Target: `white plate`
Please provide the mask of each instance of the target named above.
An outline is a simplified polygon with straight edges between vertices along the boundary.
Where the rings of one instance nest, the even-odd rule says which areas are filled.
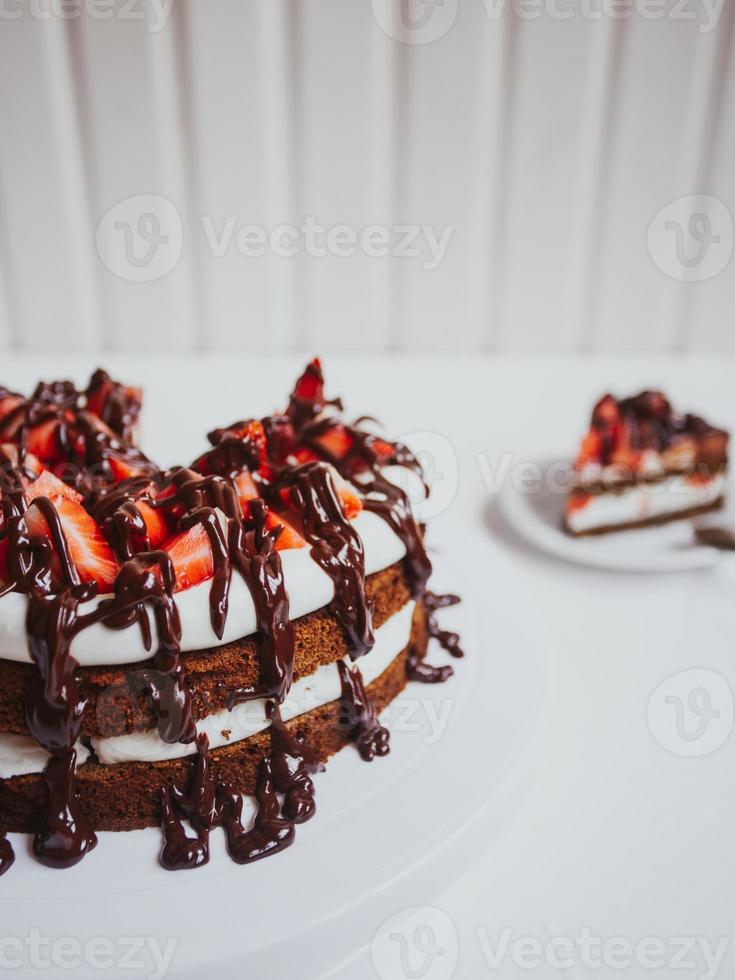
[[[211,864],[196,871],[167,873],[156,864],[161,834],[153,829],[122,834],[101,834],[97,849],[77,867],[59,873],[40,866],[29,857],[27,838],[11,834],[17,862],[0,883],[1,934],[25,940],[36,928],[44,938],[73,937],[87,956],[90,940],[100,936],[118,945],[121,937],[138,937],[149,943],[177,942],[169,976],[263,976],[277,973],[280,979],[316,977],[367,941],[390,914],[428,899],[458,878],[497,837],[516,809],[520,794],[533,780],[518,777],[520,757],[535,723],[545,682],[543,642],[523,612],[521,584],[508,574],[498,581],[458,580],[442,561],[443,582],[465,590],[466,602],[442,613],[442,624],[462,630],[467,656],[456,664],[455,676],[445,685],[410,684],[399,703],[391,707],[391,755],[366,765],[349,746],[316,779],[318,812],[311,822],[297,829],[297,839],[289,851],[249,866],[236,866],[226,857],[221,832],[214,832]],[[142,969],[124,976],[154,975],[148,944],[137,955]],[[447,712],[446,730],[431,743],[432,719],[441,718]],[[475,617],[487,614],[486,589],[493,590],[492,628]],[[81,963],[74,977],[99,977],[102,971]],[[17,978],[38,974],[27,963],[12,971]],[[432,648],[432,661],[444,662],[445,654]]]
[[[542,478],[532,491],[527,492],[506,481],[501,494],[501,505],[505,516],[514,529],[533,545],[561,559],[597,568],[636,572],[674,572],[713,567],[717,562],[720,554],[715,549],[698,545],[693,533],[694,523],[690,520],[674,521],[668,524],[576,539],[568,534],[561,527],[565,494],[549,489],[549,481]],[[734,523],[735,516],[725,510],[700,518],[697,522]],[[553,464],[551,460],[541,464],[543,474]]]

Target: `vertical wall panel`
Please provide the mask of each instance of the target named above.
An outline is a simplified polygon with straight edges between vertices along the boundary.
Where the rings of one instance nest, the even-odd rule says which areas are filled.
[[[0,106],[0,174],[2,178],[2,229],[6,264],[15,281],[5,289],[14,296],[12,336],[21,348],[66,347],[70,335],[78,346],[90,345],[95,338],[96,312],[92,278],[91,243],[80,233],[85,224],[86,198],[65,22],[55,17],[40,19],[24,14],[16,19],[3,20],[0,44],[0,86],[5,95]]]
[[[731,220],[735,223],[735,11],[731,4],[723,18],[721,46],[715,65],[711,95],[714,116],[710,129],[706,135],[712,153],[702,165],[699,190],[720,200],[728,210]],[[681,288],[685,293],[685,319],[682,332],[685,346],[699,350],[735,350],[735,330],[733,325],[735,306],[735,257],[731,253],[727,266],[716,277],[699,283],[683,284]],[[712,229],[715,233],[723,229]]]
[[[575,276],[571,266],[575,214],[582,182],[581,168],[587,91],[596,66],[590,58],[596,49],[596,35],[605,29],[603,23],[578,16],[558,21],[541,11],[538,19],[526,20],[518,17],[514,50],[515,64],[511,124],[508,131],[507,202],[503,236],[503,280],[500,292],[501,313],[498,343],[503,350],[555,349],[571,346],[575,339],[566,318],[569,278]]]
[[[290,324],[275,320],[270,295],[276,295],[275,313],[283,309],[283,292],[289,288],[289,260],[267,254],[248,254],[262,249],[253,231],[238,248],[238,234],[255,225],[267,236],[275,226],[290,219],[290,150],[287,139],[290,109],[284,74],[290,71],[285,54],[292,34],[286,7],[278,0],[265,3],[241,3],[236,0],[210,0],[205,4],[187,1],[190,48],[194,134],[198,157],[198,255],[205,283],[205,343],[216,348],[280,347],[288,342]]]
[[[144,15],[129,19],[114,15],[107,20],[84,15],[72,25],[79,34],[76,43],[80,54],[79,95],[88,132],[92,178],[92,220],[89,234],[93,237],[98,224],[112,207],[123,204],[120,221],[129,226],[132,237],[132,255],[145,256],[148,244],[137,237],[138,221],[146,211],[133,200],[142,195],[164,196],[179,210],[182,203],[176,199],[175,188],[165,187],[157,153],[157,128],[155,88],[149,58],[149,26]],[[127,266],[114,263],[112,272],[98,260],[97,265],[104,310],[103,342],[120,349],[177,346],[179,333],[171,303],[171,282],[166,278],[140,282],[127,279]],[[121,225],[111,233],[117,255],[123,255],[125,229]],[[170,19],[163,30],[172,30]]]
[[[297,6],[300,28],[299,73],[296,80],[301,143],[298,198],[295,203],[294,220],[300,224],[310,217],[326,231],[320,231],[316,246],[296,259],[299,272],[299,296],[297,316],[299,346],[311,349],[368,345],[370,265],[379,260],[365,256],[349,236],[359,237],[365,226],[387,218],[371,213],[371,166],[374,161],[367,138],[371,130],[370,66],[372,32],[379,29],[372,18],[370,4],[354,4],[336,0],[298,0]],[[343,225],[344,237],[329,245],[329,231]]]
[[[413,243],[419,255],[396,259],[401,287],[399,312],[401,346],[407,348],[436,349],[466,346],[468,339],[468,310],[476,297],[469,298],[468,285],[474,250],[477,246],[477,221],[484,221],[486,216],[477,214],[477,178],[481,179],[484,162],[475,156],[481,145],[477,142],[478,102],[487,105],[483,86],[487,85],[488,74],[482,70],[483,57],[497,58],[499,47],[488,36],[503,34],[503,21],[489,21],[482,3],[459,4],[456,19],[446,34],[429,43],[408,46],[405,54],[408,64],[408,99],[404,153],[401,163],[400,192],[395,215],[397,222],[417,229],[427,225],[438,239],[448,231],[452,234],[445,252],[436,269],[423,232]]]
[[[634,14],[622,23],[623,40],[610,145],[609,178],[600,190],[604,204],[592,242],[597,268],[591,271],[597,277],[590,329],[592,346],[602,349],[653,349],[671,345],[676,325],[661,318],[664,293],[670,288],[670,281],[654,264],[647,250],[646,235],[649,224],[659,210],[671,200],[695,190],[680,184],[683,154],[683,119],[694,77],[696,47],[699,34],[696,22],[667,17],[651,21]]]

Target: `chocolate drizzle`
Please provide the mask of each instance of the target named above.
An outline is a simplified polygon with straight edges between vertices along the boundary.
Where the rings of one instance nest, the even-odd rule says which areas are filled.
[[[311,556],[332,579],[336,593],[329,607],[346,632],[351,657],[356,659],[370,651],[375,643],[372,628],[372,609],[365,592],[364,550],[360,537],[346,518],[336,492],[329,466],[320,462],[310,462],[286,470],[281,477],[281,485],[287,488],[293,505],[303,518],[305,536],[311,547]]]
[[[296,823],[303,823],[315,814],[314,789],[310,774],[324,768],[317,757],[287,730],[281,721],[277,706],[272,706],[271,753],[261,760],[255,794],[258,809],[251,829],[247,830],[242,825],[243,798],[226,783],[217,781],[208,752],[208,739],[203,733],[196,737],[198,751],[188,789],[175,786],[162,790],[162,822],[164,845],[160,855],[160,864],[169,871],[201,866],[209,861],[209,840],[212,829],[220,826],[225,830],[228,852],[235,863],[246,864],[276,853],[293,844]],[[188,837],[181,818],[187,818],[196,836]],[[278,792],[285,794],[283,806],[279,803]]]
[[[436,639],[442,648],[456,658],[462,658],[464,654],[460,646],[460,636],[454,632],[442,630],[436,621],[436,612],[440,609],[457,604],[462,600],[456,595],[438,595],[432,592],[426,591],[421,600],[425,616],[427,633],[430,638]],[[444,682],[453,676],[454,671],[452,665],[433,666],[424,660],[425,650],[420,655],[414,648],[408,652],[407,667],[407,675],[410,680],[431,684]]]
[[[361,673],[357,665],[350,667],[343,661],[339,661],[337,665],[339,670],[341,687],[341,700],[340,723],[350,734],[362,759],[366,761],[372,761],[374,757],[387,755],[390,750],[389,744],[390,736],[388,730],[378,722],[375,708],[365,688]]]
[[[3,833],[0,833],[0,876],[7,872],[13,864],[15,860],[15,855],[12,846]]]

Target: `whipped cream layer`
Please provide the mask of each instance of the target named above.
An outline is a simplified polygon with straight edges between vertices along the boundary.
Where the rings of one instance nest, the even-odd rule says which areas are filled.
[[[189,651],[218,646],[252,634],[257,630],[256,612],[250,591],[240,575],[233,571],[230,592],[228,617],[222,638],[218,639],[211,626],[209,598],[211,579],[175,594],[182,630],[181,651]],[[138,662],[149,658],[155,650],[156,625],[151,610],[145,607],[154,640],[153,650],[144,649],[140,627],[135,624],[123,630],[110,629],[101,623],[94,624],[77,635],[71,645],[71,653],[81,666],[111,666]],[[334,595],[333,580],[312,560],[308,546],[280,551],[286,590],[289,596],[291,621],[329,604]],[[363,511],[351,522],[363,541],[365,556],[365,573],[371,574],[387,568],[405,556],[405,546],[385,521],[372,512]],[[0,599],[0,658],[30,664],[25,625],[27,598],[24,594],[12,592]],[[80,605],[81,614],[96,607],[103,596]]]
[[[196,744],[164,743],[155,731],[91,740],[99,761],[105,765],[135,761],[153,762],[182,757],[196,752]],[[211,749],[235,743],[266,729],[269,723],[266,713],[266,699],[258,699],[237,706],[231,711],[225,709],[199,720],[196,725],[198,733],[207,733]],[[375,644],[372,650],[357,662],[366,685],[376,679],[408,644],[415,602],[410,602],[375,631]],[[288,696],[281,708],[281,717],[286,721],[341,697],[341,685],[337,663],[332,663],[293,683]],[[43,771],[49,756],[29,735],[2,733],[0,737],[0,778],[7,779],[14,776]],[[82,765],[91,753],[81,742],[76,745],[78,765]],[[344,661],[354,667],[348,657]]]
[[[43,771],[50,757],[45,751],[31,736],[22,734],[2,733],[0,737],[0,779],[7,779],[21,775]],[[81,765],[88,759],[90,752],[84,744],[78,742],[75,747],[77,752],[77,766]]]
[[[584,506],[567,513],[566,524],[573,533],[581,533],[603,527],[642,522],[655,518],[713,504],[723,493],[725,477],[723,473],[705,482],[691,481],[681,476],[673,476],[653,484],[639,484],[618,492],[605,492],[591,495]]]

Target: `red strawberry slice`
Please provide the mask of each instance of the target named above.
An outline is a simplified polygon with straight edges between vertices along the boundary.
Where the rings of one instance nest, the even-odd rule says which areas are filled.
[[[292,525],[279,515],[269,510],[266,517],[266,526],[268,530],[273,530],[277,528],[282,528],[276,541],[276,550],[280,551],[303,547],[307,544],[305,540]]]
[[[15,444],[9,443],[2,443],[0,446],[0,456],[9,462],[12,467],[18,467],[19,463],[19,448]],[[26,452],[23,459],[23,469],[36,475],[40,474],[43,468],[40,462],[32,453]]]
[[[26,400],[22,396],[9,393],[5,393],[0,399],[0,420],[4,419],[20,405]]]
[[[292,394],[292,398],[322,403],[324,399],[324,380],[320,360],[315,357],[307,366],[300,378],[297,381],[294,390]]]
[[[170,535],[170,530],[166,518],[162,509],[156,509],[144,500],[137,500],[135,504],[145,523],[150,547],[152,550],[156,550]]]
[[[170,555],[176,575],[176,590],[180,592],[212,577],[214,569],[211,546],[206,529],[202,524],[195,524],[189,529],[175,536],[165,543],[164,548]]]
[[[257,486],[251,474],[245,470],[236,477],[235,482],[240,500],[243,504],[260,496]]]
[[[26,496],[30,504],[36,497],[45,496],[53,498],[60,496],[79,504],[83,500],[82,495],[57,478],[54,474],[47,470],[43,470],[38,478],[30,484],[26,491]]]
[[[110,547],[99,527],[90,515],[77,502],[66,497],[55,497],[53,502],[59,515],[72,559],[83,582],[97,582],[100,593],[110,591],[117,577],[118,567]],[[41,512],[35,505],[31,505],[26,512],[25,521],[31,534],[43,534],[53,540],[50,530]]]
[[[125,479],[139,474],[140,470],[129,461],[113,456],[109,456],[109,463],[115,484]]]
[[[59,439],[59,419],[52,418],[35,426],[28,431],[26,443],[27,449],[40,460],[44,463],[57,463],[63,459]]]
[[[331,425],[326,432],[319,436],[316,440],[321,447],[333,458],[339,460],[346,456],[352,447],[353,441],[351,435],[345,427],[339,424]]]

